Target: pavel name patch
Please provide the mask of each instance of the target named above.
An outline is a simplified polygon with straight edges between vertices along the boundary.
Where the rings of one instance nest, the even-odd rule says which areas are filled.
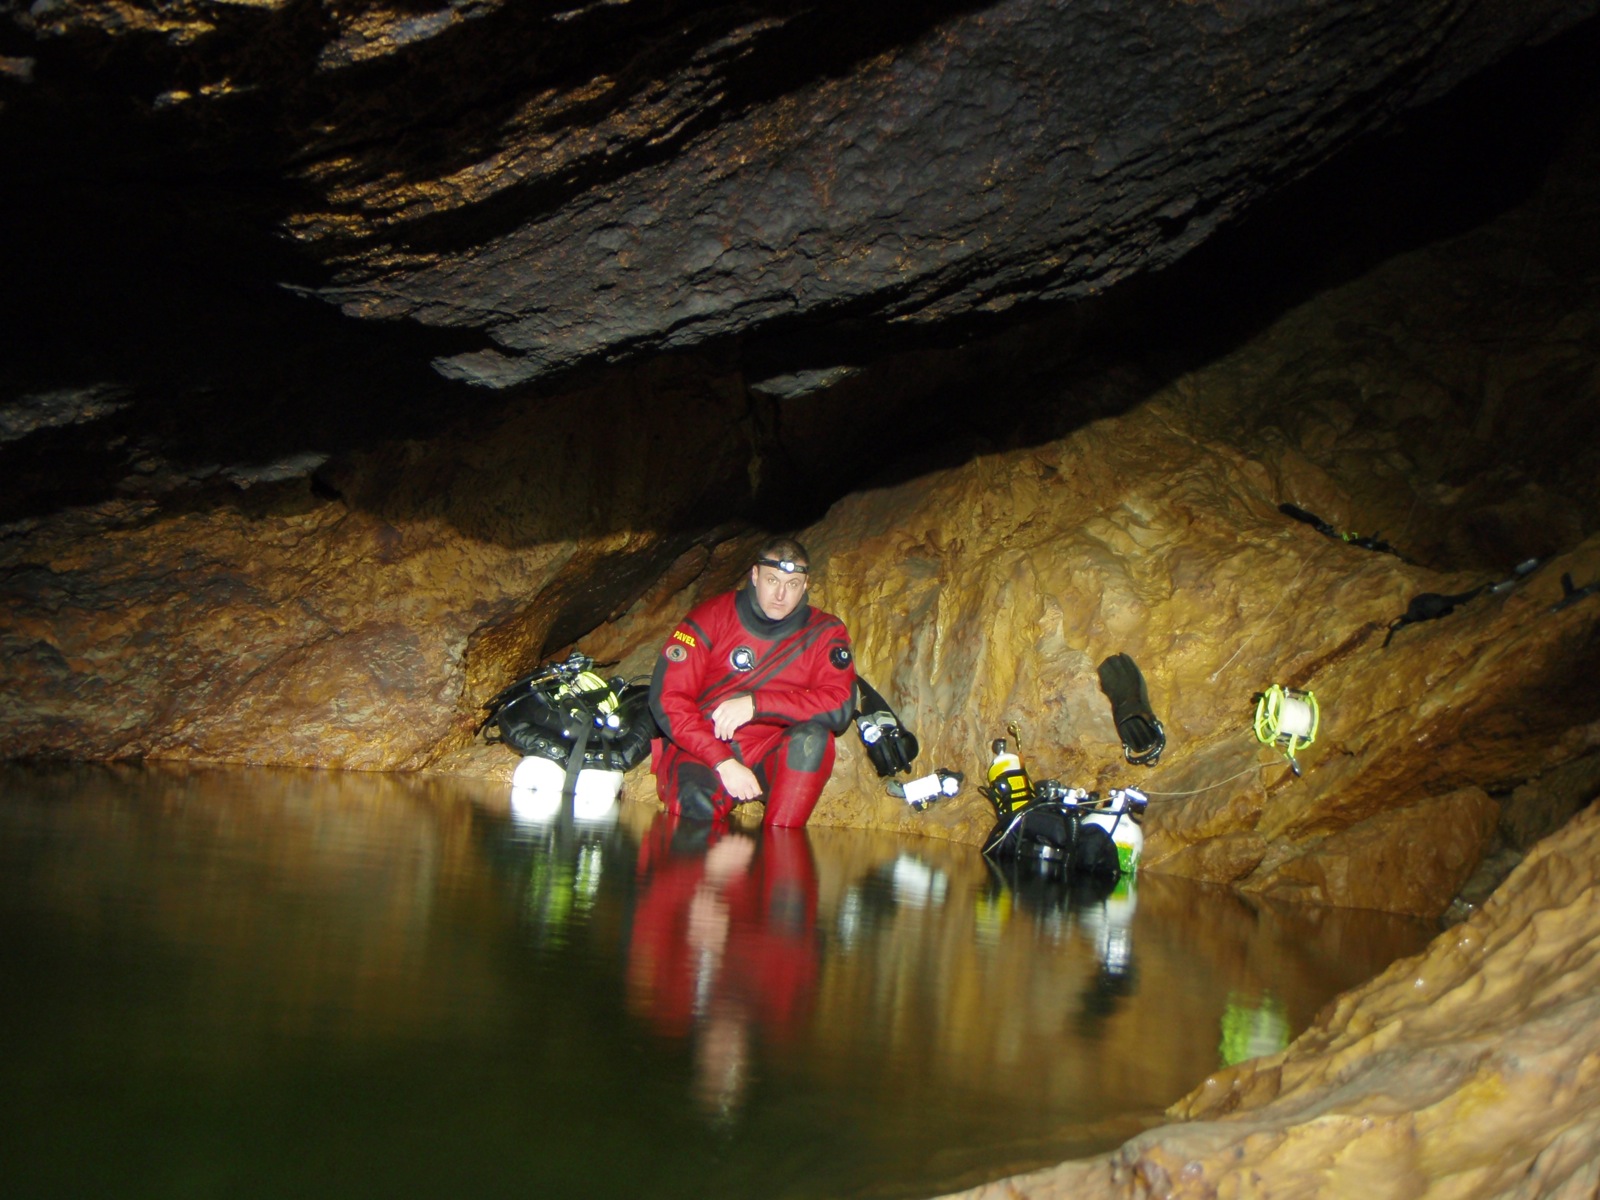
[[[680,630],[675,630],[672,635],[676,640],[691,648],[696,647],[696,641],[694,637]]]

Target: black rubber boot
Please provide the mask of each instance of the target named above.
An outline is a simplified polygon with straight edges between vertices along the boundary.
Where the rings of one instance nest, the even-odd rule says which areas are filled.
[[[1164,731],[1151,706],[1145,680],[1133,659],[1124,652],[1107,657],[1098,668],[1100,687],[1112,704],[1113,718],[1124,747],[1125,758],[1130,764],[1150,766],[1157,762],[1166,744]]]

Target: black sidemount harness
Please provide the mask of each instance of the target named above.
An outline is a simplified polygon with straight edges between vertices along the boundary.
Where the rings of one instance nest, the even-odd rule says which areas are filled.
[[[1536,557],[1525,560],[1514,567],[1511,575],[1496,583],[1484,584],[1465,592],[1451,595],[1436,593],[1422,593],[1412,597],[1405,612],[1390,624],[1382,647],[1388,646],[1396,632],[1408,625],[1438,619],[1453,613],[1456,608],[1471,601],[1481,594],[1499,595],[1509,591],[1538,568],[1543,560]],[[1556,611],[1575,598],[1570,575],[1564,575],[1562,580],[1564,588],[1569,598],[1550,611]],[[1591,585],[1590,590],[1600,590]]]
[[[909,770],[919,751],[917,738],[903,723],[883,696],[858,673],[855,680],[856,708],[854,719],[858,733],[878,776],[884,778]]]
[[[580,770],[626,771],[643,761],[658,730],[649,705],[648,685],[617,677],[607,680],[592,671],[593,659],[575,652],[564,661],[548,664],[504,688],[482,706],[487,711],[477,730],[488,743],[503,743],[522,756],[539,756],[563,765],[566,770],[565,792],[572,793]]]

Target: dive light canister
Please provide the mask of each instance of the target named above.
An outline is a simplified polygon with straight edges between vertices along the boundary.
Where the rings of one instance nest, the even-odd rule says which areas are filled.
[[[993,758],[988,770],[989,787],[997,808],[1004,812],[1015,812],[1029,804],[1033,797],[1032,784],[1019,755],[1009,750],[1005,739],[1001,738],[992,743]]]

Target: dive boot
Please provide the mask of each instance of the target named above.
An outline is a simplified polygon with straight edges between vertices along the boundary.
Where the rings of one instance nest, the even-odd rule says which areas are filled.
[[[1123,744],[1126,761],[1133,765],[1155,765],[1166,745],[1164,731],[1151,706],[1145,681],[1140,670],[1132,658],[1123,652],[1109,657],[1100,664],[1098,671],[1101,690],[1111,702],[1114,722]]]

